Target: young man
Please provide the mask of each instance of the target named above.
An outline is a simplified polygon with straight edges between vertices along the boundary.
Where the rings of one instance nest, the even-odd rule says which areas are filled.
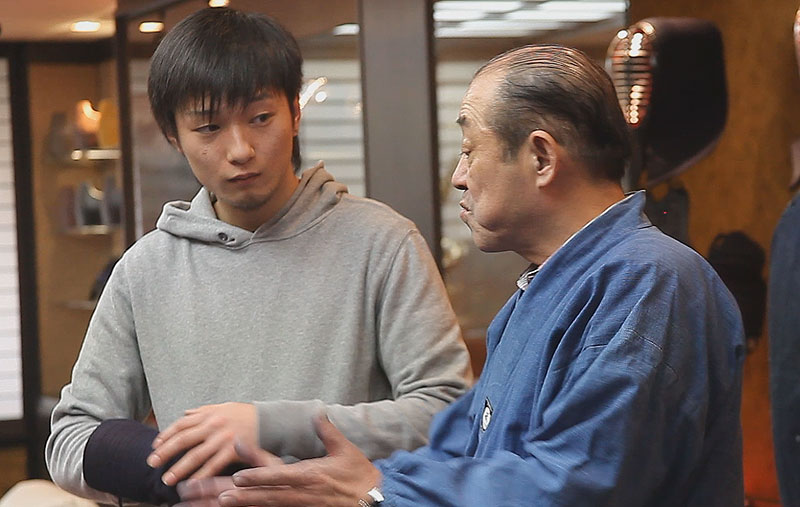
[[[741,319],[734,300],[710,266],[693,251],[654,228],[643,214],[644,193],[624,196],[619,184],[630,151],[624,122],[610,78],[581,52],[557,46],[528,46],[500,55],[478,71],[465,95],[458,120],[463,132],[462,156],[451,181],[463,192],[461,215],[479,248],[489,251],[513,250],[533,264],[518,281],[519,289],[498,313],[488,332],[488,361],[475,387],[434,419],[428,445],[413,452],[400,452],[373,464],[324,417],[317,420],[318,431],[330,455],[289,465],[280,464],[243,470],[226,480],[188,482],[180,488],[189,505],[360,505],[557,506],[731,506],[744,504],[739,407],[744,340]],[[242,457],[257,465],[270,463],[268,454],[245,449]]]
[[[324,446],[315,438],[310,416],[324,409],[368,457],[387,457],[394,449],[412,449],[424,444],[431,417],[466,390],[469,382],[468,356],[436,267],[416,227],[383,204],[350,196],[320,164],[296,178],[302,58],[294,38],[269,17],[220,8],[202,10],[186,18],[164,37],[152,59],[148,93],[155,118],[172,145],[184,155],[203,188],[192,201],[167,203],[155,229],[140,240],[119,261],[98,303],[72,376],[55,410],[46,451],[49,471],[57,484],[80,495],[110,502],[116,497],[158,503],[178,500],[173,487],[181,478],[217,475],[237,459],[232,442],[240,439],[292,460],[324,455]],[[140,425],[152,410],[162,432]]]

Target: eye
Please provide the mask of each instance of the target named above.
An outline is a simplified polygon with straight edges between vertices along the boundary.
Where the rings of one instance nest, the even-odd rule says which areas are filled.
[[[218,125],[214,124],[206,124],[201,126],[194,129],[192,130],[195,132],[201,133],[202,134],[206,134],[216,132],[220,128]]]
[[[262,113],[255,116],[252,121],[253,123],[260,124],[266,123],[270,118],[273,115],[270,113]]]
[[[469,161],[470,156],[471,152],[470,150],[462,150],[461,153],[461,157]]]

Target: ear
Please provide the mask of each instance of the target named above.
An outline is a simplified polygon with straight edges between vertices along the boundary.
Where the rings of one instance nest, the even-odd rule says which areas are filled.
[[[293,110],[293,135],[297,136],[299,132],[300,121],[301,117],[301,110],[299,102],[299,96],[294,98],[292,110]]]
[[[167,139],[172,146],[180,153],[183,154],[179,140],[175,136],[169,135],[168,134]]]
[[[536,172],[536,183],[539,188],[544,187],[551,184],[558,174],[560,167],[559,146],[555,139],[547,132],[543,130],[536,130],[530,133],[526,142],[528,146],[534,169]]]

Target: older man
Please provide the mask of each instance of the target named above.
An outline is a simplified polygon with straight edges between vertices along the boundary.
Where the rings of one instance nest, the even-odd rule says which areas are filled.
[[[626,127],[609,77],[580,51],[556,46],[527,46],[499,55],[477,72],[463,100],[458,119],[463,131],[462,154],[452,181],[463,193],[461,217],[470,228],[475,243],[484,251],[514,251],[532,263],[518,281],[519,288],[500,311],[487,332],[488,359],[477,386],[435,418],[428,446],[371,463],[322,416],[316,423],[329,455],[289,465],[276,464],[265,452],[239,446],[243,457],[262,466],[239,472],[232,479],[189,483],[181,488],[185,500],[225,505],[408,505],[731,506],[743,504],[741,433],[739,418],[743,333],[738,307],[714,271],[698,254],[654,228],[643,214],[644,193],[624,195],[619,183],[630,153]]]

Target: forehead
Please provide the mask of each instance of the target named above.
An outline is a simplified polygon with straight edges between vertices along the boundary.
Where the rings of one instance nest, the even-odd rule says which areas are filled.
[[[468,88],[462,100],[458,115],[457,123],[461,125],[464,130],[476,128],[480,129],[488,128],[488,124],[489,114],[500,82],[500,78],[495,72],[481,74],[475,77]]]

